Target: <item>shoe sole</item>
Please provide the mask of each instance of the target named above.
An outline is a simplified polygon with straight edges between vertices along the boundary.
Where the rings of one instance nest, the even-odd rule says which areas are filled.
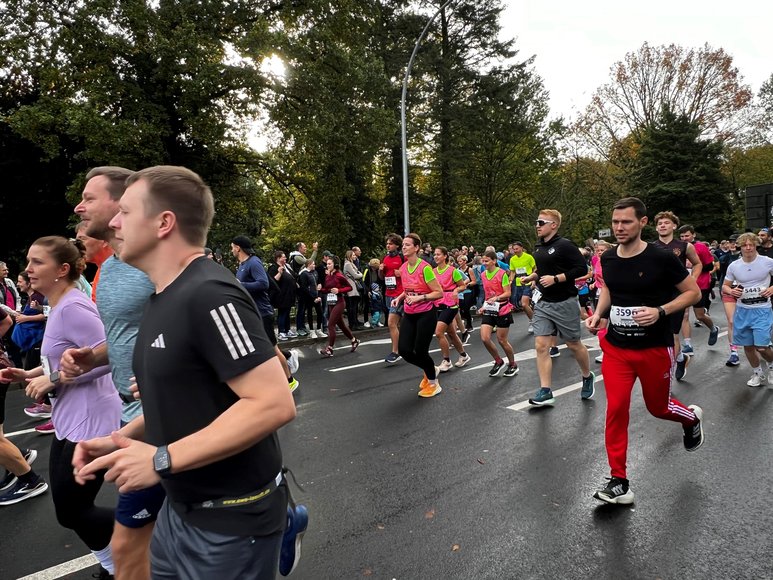
[[[488,376],[491,378],[493,378],[498,377],[498,376],[501,371],[501,369],[495,373],[489,372]]]
[[[447,368],[439,367],[439,372],[441,373],[445,373],[453,369],[454,367],[452,366]]]
[[[50,419],[51,417],[51,413],[32,413],[28,412],[25,408],[24,412],[26,415],[32,418],[41,419]]]
[[[293,563],[289,570],[285,572],[280,571],[281,576],[289,576],[296,568],[301,559],[302,541],[304,535],[308,527],[308,516],[306,511],[305,520],[306,520],[301,530],[297,532],[294,542],[294,556]]]
[[[554,404],[555,403],[555,399],[553,396],[552,398],[544,401],[537,401],[533,399],[528,400],[529,404],[537,406],[550,406]]]
[[[438,395],[442,392],[442,387],[439,385],[437,385],[437,388],[432,390],[433,391],[419,391],[418,396],[424,398],[430,398],[434,397]]]
[[[550,358],[556,358],[560,357],[560,352],[555,354],[550,354]]]
[[[520,368],[516,367],[515,371],[511,373],[509,373],[506,371],[503,375],[503,377],[511,377],[516,376],[519,372]]]
[[[394,364],[398,362],[403,357],[398,357],[397,359],[391,360],[385,359],[385,362],[389,364]]]
[[[629,505],[634,503],[634,495],[630,490],[625,494],[614,498],[604,495],[599,492],[594,493],[593,497],[599,500],[609,504],[618,505]]]
[[[44,493],[48,490],[48,484],[44,482],[44,483],[28,493],[15,499],[11,500],[4,501],[0,501],[0,505],[13,505],[21,502],[25,500],[30,498],[35,497]]]
[[[55,433],[55,429],[49,430],[39,430],[35,429],[35,432],[41,435],[48,435],[53,434]]]
[[[458,362],[453,365],[457,368],[462,368],[464,367],[471,362],[471,358],[469,358],[463,362],[457,361]]]

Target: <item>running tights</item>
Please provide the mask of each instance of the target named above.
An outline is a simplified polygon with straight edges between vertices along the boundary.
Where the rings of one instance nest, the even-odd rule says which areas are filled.
[[[343,318],[343,314],[345,307],[345,300],[340,299],[334,306],[329,309],[328,320],[328,346],[333,347],[336,339],[336,326],[338,326],[345,336],[351,340],[354,340],[354,337]]]
[[[422,369],[429,380],[436,380],[435,364],[429,353],[429,348],[434,335],[437,321],[436,312],[434,308],[426,312],[403,315],[399,331],[398,351],[401,357],[409,363]]]

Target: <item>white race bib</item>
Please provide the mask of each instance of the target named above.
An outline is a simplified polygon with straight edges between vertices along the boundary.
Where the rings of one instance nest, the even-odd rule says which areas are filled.
[[[335,304],[338,302],[338,298],[337,294],[329,293],[328,292],[326,300],[327,304]]]
[[[526,268],[522,267],[518,268],[517,267],[515,272],[517,276],[526,276],[527,274]]]
[[[742,291],[742,295],[740,299],[743,304],[761,304],[767,302],[767,298],[761,295],[765,288],[758,286],[753,287],[744,287]]]
[[[610,324],[614,326],[625,327],[639,327],[640,325],[633,319],[633,315],[639,311],[639,307],[619,307],[613,305],[610,310]]]
[[[385,285],[387,289],[393,290],[397,288],[397,280],[395,276],[389,276],[385,277]]]
[[[532,303],[535,304],[541,299],[542,293],[536,288],[535,287],[532,291],[531,298]]]
[[[499,303],[494,303],[484,302],[482,309],[483,313],[489,315],[493,315],[495,316],[499,314]]]

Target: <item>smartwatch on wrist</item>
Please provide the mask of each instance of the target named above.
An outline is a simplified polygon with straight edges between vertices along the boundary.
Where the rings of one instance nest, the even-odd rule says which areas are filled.
[[[555,284],[561,283],[560,282],[557,275],[554,275],[553,278]]]
[[[659,314],[659,318],[662,318],[666,316],[666,313],[663,307],[662,306],[658,306],[657,309]]]
[[[55,385],[58,385],[60,382],[60,372],[57,370],[49,374],[49,381]]]
[[[167,446],[166,444],[158,447],[153,459],[154,470],[162,477],[171,473],[171,461]]]

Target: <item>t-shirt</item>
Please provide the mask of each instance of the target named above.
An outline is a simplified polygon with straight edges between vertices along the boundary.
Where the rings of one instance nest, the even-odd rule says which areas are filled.
[[[56,438],[75,442],[107,435],[120,427],[121,403],[110,376],[109,367],[103,366],[84,374],[73,382],[57,386],[51,399]],[[48,318],[41,348],[41,361],[46,375],[59,369],[59,362],[64,351],[69,348],[96,347],[105,342],[105,331],[96,308],[89,296],[74,288],[62,296],[56,306],[51,308]]]
[[[737,308],[770,308],[770,299],[760,294],[770,286],[770,277],[773,273],[773,259],[759,255],[750,263],[742,259],[734,261],[729,265],[725,279],[740,284],[743,288],[743,294],[736,302]]]
[[[395,271],[399,269],[404,261],[402,255],[398,254],[387,254],[382,261],[384,267],[383,272],[385,284],[385,295],[389,297],[398,297],[403,291],[403,286],[400,277],[395,275]]]
[[[534,255],[537,270],[540,276],[556,276],[563,273],[567,279],[544,288],[537,280],[537,286],[541,293],[543,302],[561,302],[577,295],[577,289],[574,283],[575,279],[587,275],[587,265],[584,258],[578,248],[571,242],[557,235],[546,241],[541,239],[536,245]]]
[[[145,273],[123,262],[115,256],[111,256],[103,262],[100,268],[100,281],[96,293],[96,304],[105,328],[108,352],[114,385],[129,403],[124,403],[121,420],[126,424],[143,413],[140,401],[133,400],[129,387],[133,381],[132,357],[143,311],[149,297],[156,289]]]
[[[274,310],[269,297],[269,283],[268,276],[262,262],[257,256],[252,255],[239,264],[236,273],[236,278],[242,284],[254,301],[261,316],[273,316]]]
[[[621,348],[640,349],[664,346],[673,346],[673,336],[668,317],[661,317],[652,326],[640,326],[631,318],[639,306],[655,307],[671,302],[675,294],[677,285],[686,279],[689,274],[686,269],[672,252],[647,244],[645,250],[635,256],[627,258],[619,257],[616,248],[605,252],[601,255],[601,261],[605,283],[610,294],[611,303],[607,336],[610,343]]]
[[[516,287],[521,285],[520,277],[530,275],[536,268],[536,263],[533,256],[525,252],[523,252],[521,256],[513,255],[510,259],[509,264],[509,268],[513,278],[515,279]]]
[[[698,287],[702,290],[707,290],[710,288],[711,280],[711,271],[713,268],[714,257],[711,253],[707,245],[701,242],[696,240],[694,247],[702,265],[701,273],[698,277],[697,281]]]
[[[145,419],[145,439],[152,445],[170,444],[208,426],[240,399],[226,382],[249,371],[275,356],[275,351],[265,332],[261,318],[250,295],[225,268],[204,257],[196,258],[162,293],[152,295],[145,308],[134,354],[134,366],[142,396]],[[282,530],[286,519],[286,492],[282,486],[259,502],[245,507],[213,509],[187,509],[191,504],[224,497],[239,497],[262,489],[278,475],[283,464],[277,434],[273,433],[242,452],[199,468],[165,476],[162,481],[174,510],[190,525],[229,535],[266,535]]]

